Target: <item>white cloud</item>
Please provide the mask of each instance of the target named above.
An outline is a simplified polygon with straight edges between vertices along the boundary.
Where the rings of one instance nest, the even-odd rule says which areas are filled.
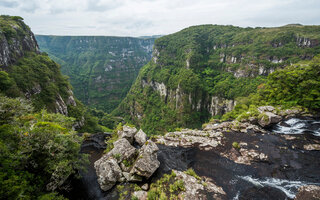
[[[228,24],[246,27],[249,26],[277,26],[291,23],[314,24],[319,24],[320,14],[320,1],[316,0],[306,0],[302,1],[296,0],[270,0],[266,1],[256,0],[149,0],[53,0],[0,0],[0,13],[5,14],[22,16],[35,33],[40,34],[69,35],[108,35],[133,36],[163,34],[173,33],[189,26],[203,24]]]

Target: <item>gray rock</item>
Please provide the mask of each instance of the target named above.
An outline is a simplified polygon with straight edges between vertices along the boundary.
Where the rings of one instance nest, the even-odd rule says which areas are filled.
[[[0,33],[0,66],[2,67],[6,67],[10,65],[15,63],[20,57],[24,56],[25,52],[29,51],[37,53],[39,53],[38,46],[38,45],[35,39],[34,35],[28,27],[28,26],[23,23],[22,23],[17,26],[11,27],[15,29],[17,33],[25,33],[24,36],[6,38],[6,37],[2,30]]]
[[[282,117],[275,114],[271,112],[265,112],[261,113],[262,115],[262,117],[258,119],[258,122],[260,126],[265,127],[269,126],[269,125],[277,123],[281,121]]]
[[[137,181],[141,182],[142,181],[142,177],[134,174],[131,174],[127,172],[123,172],[123,174],[124,178],[128,181],[139,182]]]
[[[141,190],[142,189],[146,191],[150,188],[149,187],[148,183],[145,183],[145,184],[141,186]]]
[[[219,131],[204,131],[187,129],[183,129],[183,130],[175,132],[170,132],[165,135],[166,136],[161,136],[156,139],[156,142],[168,146],[175,146],[190,147],[197,146],[202,150],[210,150],[216,147],[221,144],[221,140],[223,136],[223,134]]]
[[[276,109],[272,106],[260,106],[262,107],[258,107],[258,111],[261,113],[266,112],[272,112]]]
[[[57,95],[59,96],[57,96],[55,104],[56,104],[56,113],[59,113],[67,116],[68,115],[68,111],[66,103],[65,103],[60,94]]]
[[[141,128],[138,132],[138,133],[135,134],[134,138],[137,143],[141,146],[144,145],[147,139],[147,135],[144,133],[142,129]]]
[[[133,159],[136,154],[136,148],[135,148],[131,145],[127,139],[123,138],[122,138],[113,143],[114,147],[110,152],[113,156],[113,157],[117,159],[118,163],[122,162],[124,159],[128,160]]]
[[[206,199],[208,199],[207,198],[206,194],[201,191],[207,191],[211,193],[212,193],[212,198],[215,199],[226,199],[226,194],[222,188],[214,184],[211,179],[205,178],[205,181],[199,180],[193,176],[187,174],[183,172],[174,170],[174,171],[176,175],[175,179],[178,180],[183,180],[185,188],[185,191],[180,194],[179,195],[179,196],[183,196],[183,199],[185,200]]]
[[[295,200],[319,200],[320,198],[320,186],[314,185],[306,185],[308,186],[303,186],[298,189],[298,193],[296,195]]]
[[[135,134],[137,131],[138,130],[134,127],[130,127],[125,125],[123,126],[123,130],[118,131],[119,138],[124,138],[128,140],[131,144],[133,143],[133,139]]]
[[[136,174],[140,176],[142,176],[148,178],[156,171],[160,164],[160,162],[158,161],[156,152],[159,150],[156,144],[150,140],[148,140],[142,147],[140,150],[140,152],[136,161],[130,173],[132,174]]]
[[[121,169],[118,164],[116,159],[112,158],[110,158],[106,160],[103,158],[102,158],[98,160],[94,163],[95,170],[96,168],[96,173],[98,178],[98,182],[100,186],[103,191],[106,191],[110,189],[115,185],[117,181],[120,181],[122,177],[122,173]]]
[[[320,151],[320,144],[306,144],[308,145],[304,145],[303,147],[305,150],[309,150],[309,151],[313,150]]]
[[[147,192],[145,191],[135,191],[133,194],[133,196],[137,197],[139,200],[147,200]]]

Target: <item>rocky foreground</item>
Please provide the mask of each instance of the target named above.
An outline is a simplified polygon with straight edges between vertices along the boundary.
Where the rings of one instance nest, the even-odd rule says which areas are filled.
[[[157,158],[157,151],[159,150],[156,144],[150,140],[146,141],[147,137],[145,133],[140,129],[137,133],[137,129],[127,126],[123,126],[122,129],[117,132],[118,136],[118,140],[113,143],[113,149],[98,160],[94,164],[98,178],[98,182],[102,190],[106,191],[110,189],[118,182],[123,182],[127,181],[131,182],[136,181],[142,181],[143,178],[147,179],[156,171],[160,164]],[[131,145],[136,144],[137,148]]]
[[[171,199],[225,199],[319,199],[320,173],[320,141],[319,137],[320,127],[320,121],[309,116],[302,116],[287,110],[287,114],[280,115],[276,113],[264,115],[264,125],[260,124],[258,119],[255,123],[249,121],[243,122],[236,121],[219,123],[214,121],[205,125],[202,130],[185,129],[149,139],[143,131],[132,127],[125,126],[117,132],[117,137],[113,143],[113,149],[94,162],[94,166],[99,187],[103,192],[99,198],[94,197],[90,199],[156,199],[161,197]],[[275,117],[280,120],[269,119]],[[191,174],[190,169],[194,170]]]

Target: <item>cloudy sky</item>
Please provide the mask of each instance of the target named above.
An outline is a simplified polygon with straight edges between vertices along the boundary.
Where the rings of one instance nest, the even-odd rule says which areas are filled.
[[[259,26],[279,26],[291,23],[312,24],[320,25],[320,0],[0,0],[0,13],[2,14],[22,16],[35,34],[66,35],[99,35],[132,36],[159,35],[173,33],[189,26],[203,24],[212,24],[235,25],[245,27],[250,26],[254,27]]]

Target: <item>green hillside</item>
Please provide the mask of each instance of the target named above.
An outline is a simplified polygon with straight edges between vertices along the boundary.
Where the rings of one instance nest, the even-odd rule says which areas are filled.
[[[80,153],[80,147],[82,140],[74,130],[85,131],[102,131],[95,120],[78,100],[73,97],[71,87],[66,77],[61,74],[59,65],[50,59],[46,53],[40,53],[34,36],[29,27],[23,22],[23,18],[15,16],[8,16],[0,15],[0,164],[0,199],[57,199],[61,200],[66,199],[57,193],[68,178],[76,173],[86,163],[87,159],[85,155]]]
[[[106,112],[110,112],[117,107],[120,102],[126,95],[137,75],[141,67],[147,63],[151,59],[152,48],[155,38],[149,38],[112,37],[102,36],[53,36],[37,35],[36,37],[41,50],[47,52],[51,58],[60,64],[62,73],[70,77],[70,82],[73,87],[75,96],[81,101],[92,108],[96,108]]]
[[[124,116],[135,124],[140,126],[151,134],[157,133],[179,127],[185,127],[196,128],[212,116],[218,117],[231,110],[236,104],[235,100],[255,92],[258,86],[266,81],[266,76],[276,70],[295,63],[301,60],[309,60],[320,53],[320,26],[289,25],[275,28],[243,28],[231,26],[209,25],[202,25],[188,28],[176,33],[156,39],[152,60],[142,68],[136,81],[127,96],[114,113]]]

